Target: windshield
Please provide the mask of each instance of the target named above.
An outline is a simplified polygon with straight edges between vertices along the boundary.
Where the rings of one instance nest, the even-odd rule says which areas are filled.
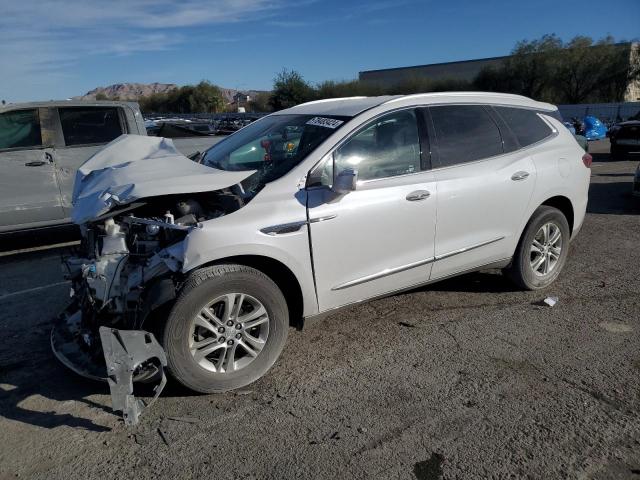
[[[254,190],[264,184],[282,177],[305,158],[327,138],[344,124],[351,117],[335,116],[291,115],[271,115],[243,128],[231,136],[215,145],[205,153],[202,163],[213,168],[230,171],[249,170],[257,170],[256,174],[249,177],[248,182],[243,184],[246,190]]]

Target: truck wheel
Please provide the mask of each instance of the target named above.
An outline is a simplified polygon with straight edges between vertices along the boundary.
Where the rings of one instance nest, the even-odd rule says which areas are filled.
[[[547,287],[557,278],[566,262],[569,248],[570,234],[569,226],[565,216],[560,210],[549,206],[541,206],[534,212],[523,233],[515,252],[511,265],[503,271],[518,286],[527,290],[535,290]]]
[[[610,156],[612,160],[623,160],[625,156],[625,150],[619,146],[617,145],[613,145],[613,143],[610,147]]]
[[[271,279],[258,270],[243,265],[227,264],[204,268],[196,271],[188,278],[166,321],[162,337],[162,343],[167,355],[169,374],[185,386],[195,391],[203,393],[222,392],[246,386],[264,375],[279,357],[287,338],[289,323],[287,304],[281,291]]]

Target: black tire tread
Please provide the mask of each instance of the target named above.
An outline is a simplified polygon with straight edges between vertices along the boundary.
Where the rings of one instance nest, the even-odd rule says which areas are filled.
[[[189,297],[192,292],[206,282],[215,279],[222,279],[231,276],[248,278],[259,282],[273,294],[277,303],[277,308],[281,308],[284,318],[283,326],[285,324],[281,345],[278,345],[276,358],[267,358],[268,366],[265,371],[272,365],[282,349],[286,340],[288,325],[288,311],[286,301],[278,286],[266,275],[260,271],[248,266],[237,264],[220,264],[199,269],[191,273],[182,286],[173,308],[162,329],[161,342],[167,353],[167,369],[170,376],[189,389],[202,393],[219,393],[241,387],[258,379],[263,373],[256,377],[245,378],[237,385],[219,386],[211,385],[205,386],[196,381],[193,374],[189,371],[189,365],[183,365],[169,352],[173,350],[169,344],[173,331],[177,328],[175,324],[178,320],[172,320],[173,316],[179,314],[182,309],[189,308]]]
[[[511,264],[502,271],[515,285],[524,290],[536,290],[545,288],[555,281],[560,273],[565,263],[568,252],[570,238],[568,234],[569,230],[569,226],[566,218],[562,212],[556,208],[546,205],[542,205],[535,210],[524,229],[519,241],[511,263]],[[527,279],[527,273],[525,269],[531,268],[524,262],[529,260],[529,254],[523,255],[523,248],[529,248],[528,242],[526,241],[532,229],[537,227],[533,227],[538,223],[540,219],[550,215],[559,216],[564,225],[566,234],[563,240],[564,244],[561,262],[550,282],[542,285],[536,285]]]

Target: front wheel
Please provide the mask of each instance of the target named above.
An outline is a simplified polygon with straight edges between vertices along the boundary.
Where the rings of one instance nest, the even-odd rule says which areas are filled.
[[[287,304],[281,291],[271,279],[258,270],[243,265],[217,265],[196,271],[187,280],[166,322],[162,338],[162,343],[167,355],[169,373],[183,385],[195,391],[203,393],[221,392],[243,387],[264,375],[280,355],[287,337],[289,322]]]
[[[566,261],[568,255],[570,236],[570,229],[566,218],[560,210],[549,206],[541,206],[535,212],[527,225],[518,245],[511,264],[504,272],[515,284],[524,289],[535,290],[547,287],[558,277]]]

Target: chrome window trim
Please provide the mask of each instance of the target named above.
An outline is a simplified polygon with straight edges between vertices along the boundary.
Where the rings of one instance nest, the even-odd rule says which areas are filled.
[[[319,160],[308,170],[307,177],[322,162],[329,156],[333,157],[335,151],[371,122],[372,122],[390,113],[394,113],[399,111],[442,106],[452,106],[467,105],[493,107],[496,106],[502,107],[519,108],[536,112],[539,115],[544,115],[545,111],[538,108],[508,104],[489,102],[485,103],[471,102],[442,102],[436,103],[415,104],[410,106],[400,107],[382,112],[374,116],[350,130],[341,140],[337,143]],[[551,134],[538,142],[529,145],[512,151],[463,163],[441,167],[437,166],[411,173],[392,176],[375,179],[363,180],[362,184],[412,175],[426,172],[443,170],[468,165],[500,158],[500,157],[533,148],[553,139],[559,135],[558,131],[546,118],[540,117],[547,123],[551,130]],[[356,119],[367,111],[367,110],[353,117],[352,121]],[[555,111],[550,109],[547,113],[551,114]],[[377,108],[384,105],[384,103],[372,108]]]

